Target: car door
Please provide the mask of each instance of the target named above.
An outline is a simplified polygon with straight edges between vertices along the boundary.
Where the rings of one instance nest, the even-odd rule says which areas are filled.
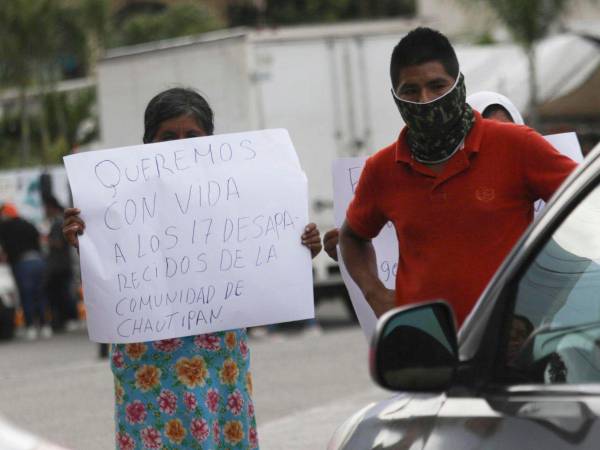
[[[480,301],[480,309],[488,311],[471,319],[482,321],[476,326],[486,330],[478,341],[472,369],[478,371],[478,381],[471,376],[469,381],[450,390],[446,401],[441,407],[433,430],[424,448],[428,450],[441,449],[600,449],[600,273],[600,163],[588,165],[588,173],[563,193],[561,211],[551,215],[519,245],[525,246],[538,239],[531,252],[517,249],[510,261]]]

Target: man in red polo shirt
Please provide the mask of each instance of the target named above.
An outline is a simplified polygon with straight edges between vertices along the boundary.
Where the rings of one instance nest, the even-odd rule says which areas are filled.
[[[378,316],[397,305],[443,298],[452,305],[459,324],[466,318],[480,294],[504,258],[533,219],[533,203],[540,198],[547,200],[577,164],[557,151],[540,135],[527,127],[484,119],[465,102],[466,89],[454,50],[445,36],[429,28],[417,28],[405,36],[393,50],[390,68],[393,96],[405,124],[397,141],[373,155],[367,160],[340,234],[341,252],[349,272]],[[395,290],[386,289],[378,277],[375,256],[371,241],[389,220],[394,224],[399,244],[399,257]]]

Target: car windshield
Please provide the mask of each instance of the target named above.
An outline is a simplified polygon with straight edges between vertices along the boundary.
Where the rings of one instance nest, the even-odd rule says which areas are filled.
[[[571,254],[596,261],[600,260],[600,188],[595,188],[589,196],[574,209],[567,219],[554,234],[553,238],[560,247]]]
[[[519,281],[513,313],[508,322],[505,361],[513,373],[517,373],[528,382],[563,383],[583,383],[600,381],[600,188],[597,187],[570,213],[527,269]]]

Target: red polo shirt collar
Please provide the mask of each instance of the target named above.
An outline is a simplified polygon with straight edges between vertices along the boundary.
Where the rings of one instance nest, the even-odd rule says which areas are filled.
[[[424,175],[439,178],[439,183],[462,171],[469,167],[469,159],[472,154],[479,152],[483,134],[482,118],[479,112],[473,110],[475,117],[475,122],[466,137],[463,148],[456,153],[447,163],[442,173],[438,175],[430,169],[427,165],[420,163],[413,158],[408,145],[406,136],[408,129],[406,126],[402,129],[398,139],[395,144],[395,162],[409,165],[411,169]]]

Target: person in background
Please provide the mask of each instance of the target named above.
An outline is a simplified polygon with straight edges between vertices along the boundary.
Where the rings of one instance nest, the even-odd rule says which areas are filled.
[[[62,234],[64,208],[54,196],[48,196],[44,201],[45,215],[50,224],[50,228],[47,238],[47,248],[45,282],[45,287],[52,314],[52,326],[55,332],[66,328],[68,331],[77,328],[78,318],[77,304],[72,291],[73,271],[72,267],[71,248]]]
[[[524,125],[524,121],[519,111],[515,106],[510,99],[503,95],[492,91],[481,91],[470,95],[466,99],[466,103],[470,105],[473,109],[481,113],[482,117],[487,119],[496,120],[502,122],[511,122],[520,125]]]
[[[507,254],[533,219],[535,200],[549,198],[576,166],[575,162],[560,153],[540,135],[530,128],[485,119],[466,102],[466,84],[453,48],[444,35],[432,29],[421,27],[413,30],[400,40],[392,52],[390,65],[391,95],[405,124],[397,140],[367,159],[339,236],[341,253],[349,272],[378,317],[395,306],[440,298],[447,300],[453,308],[459,326],[463,323],[484,288]],[[371,241],[390,220],[398,238],[399,259],[394,290],[387,289],[378,277],[375,255]]]
[[[39,335],[43,338],[48,338],[52,336],[52,330],[48,322],[47,300],[43,286],[45,265],[40,246],[40,234],[33,224],[19,216],[16,208],[13,204],[5,203],[0,209],[0,243],[6,255],[14,276],[18,291],[26,325],[25,334],[25,340],[35,340]]]
[[[120,449],[147,448],[203,448],[254,449],[259,447],[252,398],[252,380],[249,369],[249,350],[245,328],[214,333],[133,344],[111,344],[111,363],[115,384],[116,447]],[[149,143],[213,135],[213,112],[204,98],[192,89],[174,88],[160,93],[149,102],[144,115],[144,143]],[[85,225],[77,209],[66,209],[63,231],[68,242],[78,247],[78,234],[84,233]],[[316,224],[307,224],[300,240],[310,251],[313,258],[321,249],[321,240]]]

